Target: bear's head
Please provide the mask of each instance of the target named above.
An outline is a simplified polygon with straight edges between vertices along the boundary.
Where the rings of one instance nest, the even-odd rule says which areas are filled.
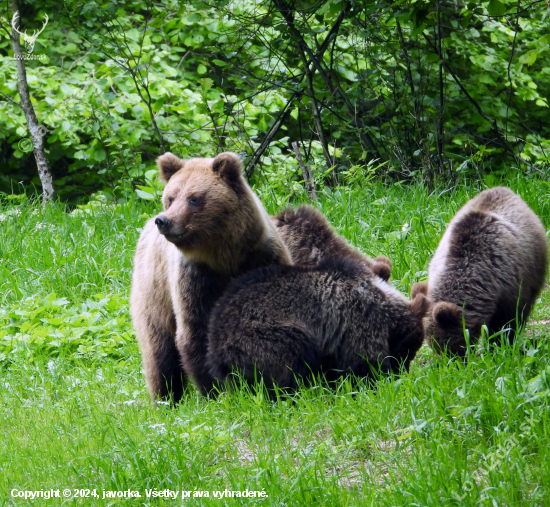
[[[225,244],[229,247],[232,241],[232,231],[241,231],[248,226],[246,217],[253,213],[255,208],[250,190],[242,174],[242,164],[240,159],[235,153],[223,153],[213,158],[197,158],[183,160],[170,153],[166,153],[157,159],[160,177],[166,184],[162,198],[164,209],[155,219],[159,232],[170,242],[184,252],[196,252]]]
[[[465,315],[462,308],[451,302],[440,301],[436,303],[432,303],[423,322],[426,340],[436,352],[441,352],[445,350],[459,356],[464,356],[466,352],[465,328],[473,342],[478,337],[481,331],[481,323],[471,316]],[[428,296],[428,282],[419,282],[414,284],[411,289],[411,297],[413,300],[421,295]]]
[[[425,331],[427,339],[433,348],[439,352],[446,350],[459,356],[465,356],[467,343],[465,337],[465,328],[467,331],[472,341],[478,336],[482,326],[469,321],[464,314],[463,309],[455,304],[450,302],[439,302],[435,304],[425,320]]]

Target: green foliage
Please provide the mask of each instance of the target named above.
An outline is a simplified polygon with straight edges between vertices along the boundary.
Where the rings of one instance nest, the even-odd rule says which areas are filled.
[[[275,187],[290,186],[295,194],[300,177],[297,165],[281,165],[281,159],[294,158],[289,142],[298,140],[319,184],[334,184],[338,174],[368,162],[387,163],[379,172],[394,178],[421,178],[431,186],[435,180],[505,172],[515,166],[524,171],[547,170],[550,144],[547,116],[550,80],[549,37],[545,31],[547,8],[543,1],[524,6],[510,1],[455,2],[423,0],[391,4],[380,1],[326,1],[313,4],[298,3],[285,10],[283,2],[230,1],[213,4],[199,0],[188,2],[83,2],[71,0],[61,4],[42,0],[22,7],[22,29],[33,30],[48,13],[50,20],[33,51],[47,60],[26,60],[28,83],[39,122],[46,128],[47,155],[62,199],[82,199],[100,188],[112,199],[124,198],[138,188],[141,199],[153,195],[145,175],[154,169],[155,158],[166,148],[184,157],[212,155],[225,149],[242,153],[254,182],[268,181]],[[18,184],[40,186],[32,156],[23,140],[29,137],[22,111],[0,94],[0,189],[17,192]],[[15,65],[7,35],[0,36],[0,92],[18,101]],[[304,68],[303,57],[310,61],[308,48],[316,55],[316,63]],[[313,112],[317,109],[324,137],[320,137]]]
[[[128,346],[131,345],[131,352],[135,352],[135,345],[132,328],[127,315],[128,300],[119,296],[98,294],[94,297],[78,304],[71,304],[67,298],[59,298],[53,293],[44,298],[28,297],[9,308],[0,308],[0,361],[5,361],[15,357],[25,357],[32,362],[38,356],[56,357],[61,354],[75,358],[82,357],[97,359],[107,356],[117,358],[128,355]]]

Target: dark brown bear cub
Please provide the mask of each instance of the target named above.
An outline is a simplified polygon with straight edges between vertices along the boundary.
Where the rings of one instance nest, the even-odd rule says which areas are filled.
[[[421,294],[411,303],[395,289],[375,275],[363,262],[349,258],[327,258],[316,267],[284,266],[258,269],[233,281],[212,312],[209,328],[207,361],[212,375],[224,382],[232,370],[239,371],[250,384],[261,377],[269,388],[275,384],[284,389],[296,387],[296,377],[310,377],[320,371],[337,370],[343,374],[351,373],[365,377],[371,376],[372,368],[386,372],[398,372],[401,367],[407,368],[423,341],[422,319],[427,309],[428,300]]]
[[[540,220],[521,198],[507,188],[497,187],[482,192],[463,206],[451,221],[437,249],[429,267],[428,284],[414,284],[411,294],[426,293],[434,305],[425,322],[427,337],[437,349],[446,349],[458,355],[464,355],[466,351],[464,327],[468,330],[470,342],[474,344],[481,334],[482,325],[487,325],[490,334],[500,331],[504,326],[510,328],[509,337],[510,343],[514,338],[515,332],[527,319],[545,280],[548,256],[548,244],[545,230]]]
[[[242,176],[240,157],[231,153],[223,153],[214,158],[199,158],[183,160],[167,152],[157,160],[161,179],[167,183],[162,196],[164,212],[147,222],[138,242],[135,258],[130,310],[141,350],[148,387],[152,398],[162,397],[177,402],[182,396],[188,376],[199,385],[204,393],[212,381],[205,364],[207,345],[206,333],[210,311],[233,277],[262,266],[291,264],[290,255],[278,234],[269,216]]]
[[[301,265],[316,265],[324,259],[331,257],[350,257],[372,269],[376,275],[386,281],[390,278],[392,263],[387,257],[379,256],[373,260],[349,245],[343,237],[337,234],[322,213],[310,206],[302,205],[295,209],[287,208],[272,218],[285,244],[289,250],[294,264]]]

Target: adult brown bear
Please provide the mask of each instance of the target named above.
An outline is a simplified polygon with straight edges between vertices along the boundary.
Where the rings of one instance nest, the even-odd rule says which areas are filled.
[[[205,394],[212,380],[205,364],[207,345],[207,327],[210,311],[233,277],[262,266],[291,264],[290,255],[269,216],[242,176],[242,165],[238,156],[232,153],[223,153],[214,158],[198,158],[183,160],[167,152],[157,160],[161,179],[166,183],[162,199],[164,211],[145,225],[136,249],[131,296],[131,312],[142,355],[148,388],[153,400],[158,397],[176,402],[182,398],[188,375]]]

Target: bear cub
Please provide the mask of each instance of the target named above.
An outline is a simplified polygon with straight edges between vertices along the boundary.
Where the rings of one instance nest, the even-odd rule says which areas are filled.
[[[446,349],[462,357],[466,351],[463,322],[469,333],[470,343],[475,343],[481,334],[481,326],[486,324],[491,335],[506,327],[510,327],[508,338],[512,342],[516,331],[526,320],[544,284],[548,258],[548,243],[545,230],[540,220],[521,198],[508,188],[497,187],[484,191],[464,205],[450,222],[429,266],[428,283],[413,284],[411,296],[423,293],[435,304],[426,319],[425,324],[427,338],[437,350]]]
[[[153,401],[158,397],[178,402],[183,395],[188,376],[205,392],[213,381],[205,365],[207,346],[207,329],[210,312],[232,278],[262,266],[291,264],[290,255],[266,211],[243,177],[241,161],[235,153],[223,153],[213,158],[197,158],[183,160],[170,153],[160,156],[157,162],[161,179],[166,183],[162,198],[164,211],[147,222],[138,241],[135,257],[131,296],[131,313],[141,351],[148,388]]]
[[[248,383],[252,384],[261,378],[269,389],[275,384],[282,389],[296,389],[296,377],[309,378],[321,371],[330,379],[349,373],[364,377],[371,376],[372,370],[397,373],[401,367],[407,368],[423,341],[422,321],[429,303],[423,294],[411,302],[376,275],[364,262],[352,257],[323,259],[317,266],[277,266],[255,270],[233,281],[212,312],[209,326],[207,362],[212,376],[223,382],[233,370],[240,372]]]
[[[375,274],[385,281],[389,280],[391,273],[392,263],[387,257],[379,256],[373,260],[349,245],[345,239],[336,232],[321,212],[308,205],[302,205],[295,209],[289,208],[282,211],[272,218],[285,244],[289,250],[294,264],[301,265],[316,265],[323,260],[329,257],[349,257],[360,263],[364,264],[373,270]]]

